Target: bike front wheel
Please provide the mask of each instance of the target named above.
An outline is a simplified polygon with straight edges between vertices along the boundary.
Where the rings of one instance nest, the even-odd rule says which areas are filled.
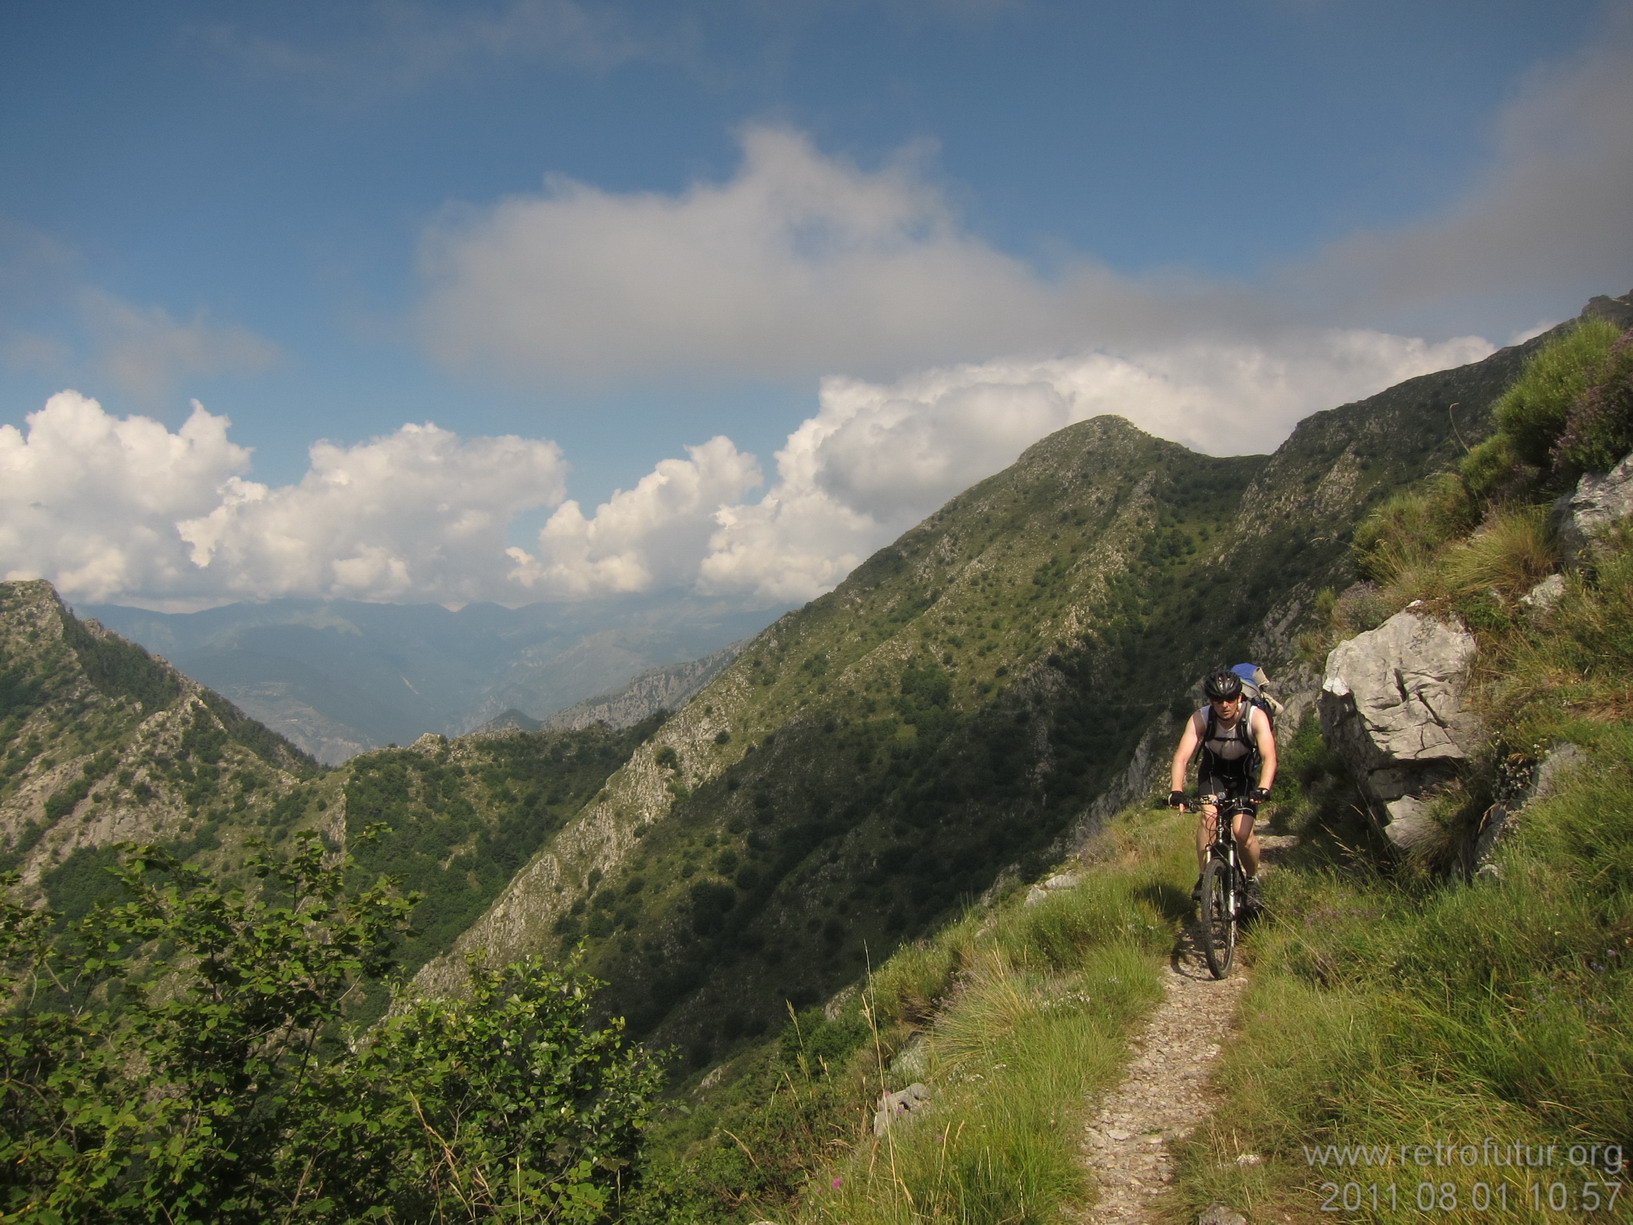
[[[1210,859],[1204,868],[1201,891],[1200,934],[1204,955],[1211,974],[1217,979],[1228,977],[1233,959],[1237,932],[1236,906],[1238,901],[1229,865],[1220,859]]]

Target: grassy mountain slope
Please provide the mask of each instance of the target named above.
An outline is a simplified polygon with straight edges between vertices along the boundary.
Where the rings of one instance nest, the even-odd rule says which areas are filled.
[[[1200,668],[1218,659],[1253,655],[1284,675],[1293,665],[1293,641],[1322,588],[1349,581],[1346,538],[1357,513],[1489,430],[1485,409],[1520,357],[1510,350],[1484,363],[1415,380],[1371,400],[1311,417],[1273,457],[1206,458],[1144,435],[1116,417],[1079,424],[1036,445],[1013,468],[976,486],[862,566],[835,591],[770,628],[662,729],[421,740],[322,773],[223,702],[130,647],[153,675],[139,683],[184,696],[175,711],[100,694],[70,647],[39,655],[41,640],[118,641],[65,615],[44,585],[8,585],[4,853],[54,900],[85,897],[121,839],[159,839],[230,866],[249,835],[277,838],[307,826],[339,839],[381,820],[389,832],[365,858],[427,894],[411,966],[439,953],[475,918],[456,955],[425,968],[426,983],[450,985],[466,948],[500,960],[587,941],[591,968],[611,983],[607,1007],[630,1015],[636,1031],[683,1044],[698,1063],[780,1021],[785,1000],[810,1004],[994,884],[1005,866],[1036,867],[1069,831],[1097,821],[1141,770]]]
[[[1491,450],[1512,454],[1508,429],[1368,517],[1357,553],[1375,618],[1413,601],[1474,629],[1481,659],[1471,691],[1491,738],[1436,804],[1445,853],[1398,863],[1363,815],[1364,803],[1311,719],[1285,730],[1274,820],[1303,834],[1298,855],[1266,880],[1267,915],[1248,929],[1240,954],[1251,978],[1240,1008],[1241,1039],[1224,1044],[1217,1109],[1179,1146],[1180,1174],[1151,1219],[1178,1225],[1221,1203],[1255,1221],[1532,1221],[1625,1219],[1633,1098],[1629,1085],[1633,950],[1633,690],[1633,526],[1614,530],[1583,565],[1557,549],[1539,512],[1578,472],[1571,453],[1616,457],[1633,447],[1633,332],[1610,364],[1617,391],[1556,415],[1553,471],[1522,461],[1493,481]],[[1159,966],[1186,945],[1189,824],[1149,798],[1115,815],[1047,888],[985,904],[876,964],[859,988],[810,1011],[694,1088],[658,1136],[660,1194],[671,1219],[875,1223],[944,1219],[985,1222],[1082,1219],[1097,1190],[1079,1145],[1086,1110],[1118,1079],[1141,1019],[1156,999]],[[930,1104],[876,1140],[867,1126],[879,1094],[926,1081]],[[1458,848],[1517,808],[1478,873]],[[1505,394],[1499,421],[1538,415]],[[1340,638],[1355,627],[1339,621],[1309,640]],[[1554,603],[1523,599],[1545,578]],[[1582,414],[1609,401],[1616,413]]]
[[[326,773],[142,651],[68,616],[44,583],[0,584],[0,814],[6,858],[52,901],[69,901],[116,837],[161,838],[226,864],[247,834],[314,826],[339,839],[383,822],[371,864],[431,889],[429,953],[484,907],[513,864],[521,869],[458,944],[499,961],[585,939],[591,964],[612,982],[606,1005],[703,1064],[877,968],[862,990],[803,1013],[758,1065],[794,1095],[786,1114],[745,1098],[766,1126],[787,1126],[780,1192],[817,1170],[837,1196],[804,1200],[808,1219],[907,1219],[923,1210],[975,1220],[1029,1219],[1086,1191],[1062,1153],[1071,1103],[1109,1077],[1185,904],[1183,822],[1124,811],[1094,841],[1092,873],[1033,908],[993,887],[1053,863],[1066,841],[1140,787],[1202,664],[1252,654],[1284,677],[1299,670],[1292,643],[1320,621],[1321,590],[1369,577],[1367,597],[1331,607],[1376,616],[1413,599],[1467,619],[1480,635],[1491,751],[1439,805],[1449,846],[1531,778],[1546,749],[1572,744],[1554,792],[1500,848],[1491,878],[1448,892],[1434,876],[1369,876],[1349,793],[1308,726],[1287,737],[1288,816],[1305,824],[1311,863],[1270,883],[1273,912],[1244,953],[1279,968],[1256,988],[1250,1045],[1286,1055],[1273,1069],[1243,1054],[1228,1073],[1242,1111],[1196,1137],[1175,1220],[1216,1192],[1290,1219],[1323,1219],[1304,1145],[1494,1137],[1626,1148],[1630,1133],[1627,837],[1633,549],[1625,533],[1562,581],[1559,602],[1539,612],[1522,601],[1550,547],[1538,510],[1566,478],[1547,443],[1521,452],[1510,428],[1536,414],[1495,398],[1527,356],[1514,350],[1310,419],[1273,457],[1201,458],[1106,417],[1053,435],[870,560],[830,595],[779,621],[670,722],[616,734],[426,738]],[[872,1091],[939,1070],[948,1124],[883,1168],[853,1124]],[[1633,428],[1626,396],[1608,418],[1559,413],[1559,437],[1585,453]],[[749,1157],[724,1172],[750,1190],[769,1165],[725,1128],[702,1143]],[[452,985],[455,963],[439,958],[421,973],[426,985]],[[1401,491],[1474,445],[1453,474]],[[851,1148],[856,1157],[831,1175],[821,1164]],[[995,900],[952,924],[978,893]],[[917,1037],[922,1054],[885,1069]]]
[[[108,873],[124,843],[158,843],[192,863],[229,879],[243,866],[254,838],[278,845],[299,829],[315,829],[334,843],[352,843],[364,867],[396,876],[404,888],[424,895],[413,916],[421,937],[402,951],[408,970],[447,948],[541,845],[587,802],[657,724],[654,720],[615,732],[603,726],[530,735],[506,733],[449,740],[428,734],[409,747],[362,754],[340,768],[325,769],[221,698],[140,648],[68,612],[48,583],[0,583],[0,870],[16,870],[31,895],[72,918],[115,890]],[[362,846],[357,837],[372,824],[382,827],[378,838]]]
[[[310,759],[224,701],[136,646],[68,613],[48,584],[42,582],[0,583],[0,858],[54,903],[74,910],[82,905],[83,883],[94,880],[119,840],[178,842],[208,862],[238,858],[236,849],[258,821],[286,822],[301,806],[295,794],[317,771]]]
[[[1147,436],[1115,417],[1074,425],[1031,448],[1011,469],[977,485],[862,565],[837,589],[768,629],[632,757],[601,794],[522,871],[458,948],[499,959],[587,940],[592,969],[610,982],[608,1008],[628,1014],[636,1032],[683,1045],[695,1066],[780,1021],[787,1000],[800,1007],[824,997],[994,884],[1007,864],[1029,871],[1050,857],[1064,834],[1103,813],[1132,757],[1137,777],[1201,670],[1211,662],[1253,656],[1282,673],[1293,668],[1295,634],[1314,614],[1318,592],[1353,577],[1346,544],[1356,516],[1489,431],[1489,406],[1524,354],[1509,349],[1480,364],[1414,380],[1370,400],[1313,416],[1271,457],[1209,458]],[[446,989],[459,980],[457,957],[422,971],[425,986]]]

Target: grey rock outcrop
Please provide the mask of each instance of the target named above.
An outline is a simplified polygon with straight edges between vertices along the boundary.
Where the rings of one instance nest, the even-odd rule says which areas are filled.
[[[1606,475],[1584,474],[1573,492],[1558,499],[1552,511],[1552,521],[1556,534],[1560,556],[1568,562],[1578,561],[1592,552],[1594,538],[1601,532],[1633,516],[1633,455],[1629,455]]]
[[[930,1091],[923,1083],[915,1083],[898,1092],[880,1094],[873,1122],[873,1135],[881,1138],[891,1127],[928,1108],[930,1101]]]
[[[1467,848],[1464,870],[1479,875],[1498,875],[1492,857],[1497,844],[1512,826],[1516,817],[1529,805],[1552,795],[1558,790],[1563,777],[1583,765],[1587,755],[1578,746],[1566,743],[1550,749],[1522,787],[1501,796],[1488,812],[1472,844]]]
[[[1032,885],[1024,901],[1024,907],[1031,908],[1041,903],[1049,897],[1050,892],[1068,890],[1076,888],[1082,879],[1078,873],[1064,873],[1051,876],[1040,884]]]
[[[1478,725],[1462,700],[1476,649],[1475,638],[1459,625],[1447,624],[1409,607],[1379,627],[1339,645],[1328,657],[1318,706],[1324,737],[1346,764],[1375,808],[1374,816],[1392,843],[1403,850],[1417,843],[1428,831],[1425,793],[1452,777],[1481,734]]]

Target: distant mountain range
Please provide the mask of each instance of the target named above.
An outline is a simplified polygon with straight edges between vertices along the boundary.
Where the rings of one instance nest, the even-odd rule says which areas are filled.
[[[514,725],[543,724],[558,712],[588,699],[603,699],[627,726],[664,704],[678,704],[690,693],[682,677],[708,680],[707,670],[687,669],[668,677],[662,670],[705,659],[756,633],[784,610],[745,612],[693,598],[669,595],[630,600],[537,604],[516,609],[482,603],[451,611],[438,605],[399,605],[292,599],[232,605],[189,614],[164,613],[117,605],[80,605],[74,611],[167,660],[186,676],[221,694],[255,719],[328,765],[370,749],[411,742],[426,732],[459,735],[504,717]],[[635,693],[619,693],[633,678],[647,674]],[[655,703],[641,707],[643,692]]]

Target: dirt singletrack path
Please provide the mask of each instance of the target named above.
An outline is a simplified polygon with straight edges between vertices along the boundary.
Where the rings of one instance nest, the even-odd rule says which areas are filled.
[[[1122,1082],[1102,1101],[1084,1132],[1083,1158],[1099,1185],[1100,1197],[1079,1219],[1082,1225],[1148,1225],[1152,1200],[1168,1188],[1173,1178],[1173,1145],[1204,1120],[1214,1106],[1209,1084],[1217,1060],[1236,1031],[1240,998],[1249,980],[1239,962],[1225,981],[1212,979],[1196,941],[1194,923],[1187,924],[1164,975],[1165,997],[1132,1044],[1133,1054]],[[1297,839],[1269,833],[1262,817],[1256,825],[1263,853],[1261,873],[1271,870]]]

